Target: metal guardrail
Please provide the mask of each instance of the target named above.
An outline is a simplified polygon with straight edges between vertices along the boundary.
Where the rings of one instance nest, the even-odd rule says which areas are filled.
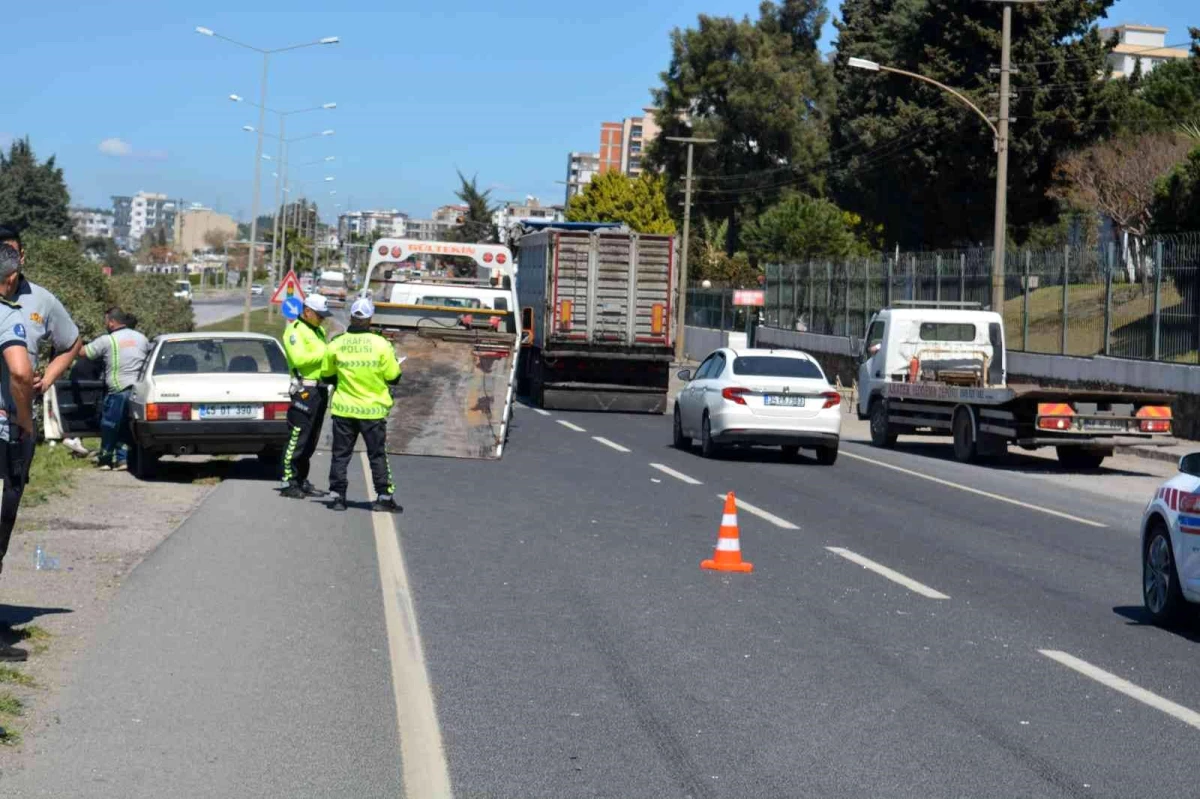
[[[1007,257],[1003,311],[1009,350],[1080,356],[1098,355],[1200,365],[1200,237],[1199,233],[1152,237],[1125,249],[1113,243],[1100,247],[1066,247],[1048,250],[1009,250]],[[902,302],[975,303],[991,308],[991,249],[885,254],[842,260],[766,266],[764,324],[773,327],[839,336],[864,336],[870,317],[881,308]],[[688,324],[728,330],[743,329],[745,310],[731,306],[732,289],[689,288]]]

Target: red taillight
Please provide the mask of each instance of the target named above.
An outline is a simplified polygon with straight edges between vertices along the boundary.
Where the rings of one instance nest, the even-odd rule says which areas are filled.
[[[1040,417],[1037,421],[1037,427],[1040,429],[1054,431],[1062,431],[1070,429],[1072,425],[1072,419],[1068,417]]]
[[[382,256],[386,256],[388,253],[388,248],[385,244],[379,247],[379,254]]]
[[[1142,419],[1140,422],[1140,428],[1142,432],[1153,433],[1169,433],[1171,430],[1171,420],[1167,419]]]
[[[288,411],[290,406],[290,402],[273,402],[264,404],[264,420],[286,420]]]
[[[840,405],[841,401],[841,394],[835,391],[830,392],[826,392],[822,395],[825,400],[823,407],[823,409],[831,408]]]
[[[502,253],[496,254],[496,262],[503,265],[506,261],[506,256]]]
[[[1150,433],[1169,433],[1171,429],[1172,410],[1170,406],[1143,406],[1137,410],[1136,416],[1140,421],[1140,431]]]
[[[146,407],[146,421],[185,421],[191,419],[191,404],[173,403],[149,403]]]
[[[493,260],[493,255],[489,252],[483,254],[483,259],[484,263],[490,264]]]
[[[748,404],[744,401],[744,396],[750,389],[738,387],[729,387],[722,390],[722,397],[726,400],[742,405]]]

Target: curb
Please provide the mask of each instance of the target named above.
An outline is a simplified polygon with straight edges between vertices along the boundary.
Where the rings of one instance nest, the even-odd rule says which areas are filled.
[[[1181,457],[1179,453],[1163,448],[1135,446],[1115,447],[1115,454],[1137,457],[1142,459],[1176,464]],[[1200,442],[1197,442],[1196,448],[1200,451]]]

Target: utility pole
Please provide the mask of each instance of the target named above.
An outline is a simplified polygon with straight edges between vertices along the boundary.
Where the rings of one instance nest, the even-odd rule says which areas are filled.
[[[688,144],[687,155],[682,251],[680,261],[678,316],[675,347],[675,360],[682,363],[685,352],[686,308],[688,280],[688,258],[690,227],[691,195],[694,146],[698,144],[705,145],[715,143],[716,139],[708,139],[692,137],[664,137],[669,141]]]
[[[994,256],[992,270],[991,303],[993,312],[1003,313],[1005,297],[1007,185],[1009,136],[1012,4],[1006,1],[1003,5],[999,101],[999,113],[997,121],[997,151],[996,202],[994,220]]]

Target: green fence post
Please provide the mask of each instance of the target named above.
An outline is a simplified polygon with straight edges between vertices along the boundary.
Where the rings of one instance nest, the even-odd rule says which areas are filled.
[[[793,297],[792,310],[793,314],[791,327],[792,331],[796,329],[799,316],[798,299],[798,280],[799,264],[792,264],[792,271],[793,284],[792,291]]]
[[[832,267],[831,262],[826,261],[826,272],[825,323],[823,326],[823,332],[832,335],[834,328],[832,320]]]
[[[815,307],[814,303],[813,266],[811,261],[807,264],[808,280],[808,320],[806,326],[809,332],[815,332]]]
[[[940,254],[937,254],[935,262],[935,304],[940,308],[941,301],[940,280],[941,262],[942,258]]]
[[[1068,297],[1069,275],[1069,259],[1070,247],[1068,245],[1064,247],[1064,261],[1062,273],[1063,280],[1061,304],[1061,354],[1067,354],[1068,348]]]
[[[1025,253],[1024,276],[1024,288],[1022,304],[1022,349],[1030,352],[1028,344],[1029,312],[1029,296],[1031,288],[1030,280],[1031,264],[1031,254],[1027,249]]]
[[[1154,262],[1155,266],[1155,288],[1153,310],[1153,360],[1158,361],[1161,357],[1161,329],[1160,325],[1161,305],[1161,291],[1163,267],[1163,251],[1161,239],[1156,241]]]
[[[886,262],[886,280],[884,297],[885,301],[885,307],[891,307],[892,303],[892,288],[894,267],[895,265],[894,260],[888,259]]]
[[[959,286],[959,303],[966,303],[965,290],[965,253],[960,253]]]
[[[1103,354],[1107,356],[1111,354],[1112,308],[1112,292],[1114,256],[1114,242],[1109,242],[1106,255],[1105,309],[1104,322]]]
[[[865,338],[867,332],[869,320],[870,298],[870,257],[864,259],[863,296],[863,337]]]
[[[909,255],[909,301],[916,301],[916,287],[915,264],[915,254]]]
[[[843,264],[845,275],[844,288],[845,286],[844,307],[845,314],[844,321],[844,334],[848,339],[850,336],[850,293],[851,289],[850,272],[850,264],[848,261]]]

